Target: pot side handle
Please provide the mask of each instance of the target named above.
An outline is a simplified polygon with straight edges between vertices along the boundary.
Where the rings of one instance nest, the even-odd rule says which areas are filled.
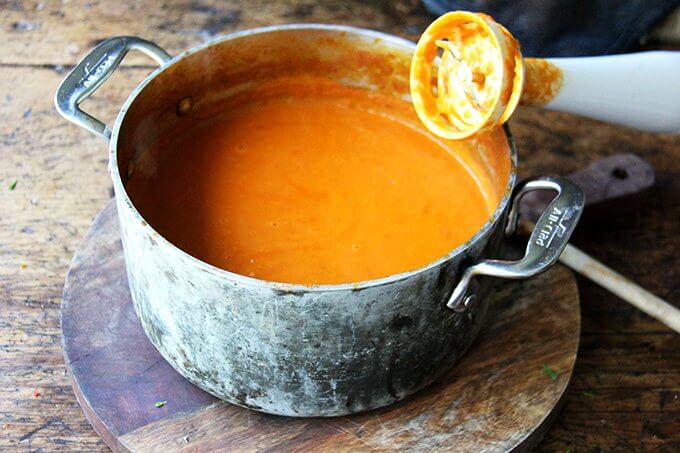
[[[470,290],[472,278],[476,276],[488,276],[512,279],[525,279],[541,273],[557,262],[580,218],[585,202],[583,191],[573,183],[564,178],[556,177],[528,178],[517,185],[513,193],[505,235],[513,235],[518,225],[520,204],[524,195],[535,190],[549,190],[557,192],[557,195],[547,207],[535,225],[528,241],[524,257],[517,261],[483,260],[465,269],[460,280],[455,287],[446,306],[461,313],[474,301],[474,294]]]
[[[114,72],[128,51],[135,49],[141,51],[152,58],[160,65],[167,63],[171,58],[166,52],[151,42],[135,37],[122,36],[110,38],[99,44],[84,57],[65,78],[57,90],[54,101],[57,111],[66,119],[101,137],[108,143],[111,136],[111,129],[102,122],[81,110],[78,106],[107,80]]]

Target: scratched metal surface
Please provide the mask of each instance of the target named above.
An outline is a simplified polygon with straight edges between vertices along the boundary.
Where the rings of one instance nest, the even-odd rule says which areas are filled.
[[[136,311],[149,338],[164,357],[184,376],[203,389],[232,403],[271,413],[296,416],[327,416],[358,412],[390,404],[422,388],[444,371],[467,349],[479,330],[487,305],[482,296],[466,313],[455,313],[445,306],[462,254],[439,266],[394,282],[368,288],[315,292],[285,292],[255,284],[248,285],[199,268],[139,227],[123,203],[118,202],[131,293]],[[479,257],[491,234],[472,245],[464,255],[473,259]]]

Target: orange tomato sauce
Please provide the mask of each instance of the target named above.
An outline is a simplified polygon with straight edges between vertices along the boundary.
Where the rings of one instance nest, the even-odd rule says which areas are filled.
[[[188,253],[215,266],[246,276],[272,281],[312,285],[358,282],[416,269],[443,256],[472,237],[482,227],[498,204],[498,196],[461,158],[469,144],[438,139],[420,125],[410,102],[384,99],[363,89],[344,87],[334,82],[292,80],[279,82],[256,93],[249,93],[207,119],[188,124],[159,140],[135,164],[125,187],[142,216],[163,236]]]

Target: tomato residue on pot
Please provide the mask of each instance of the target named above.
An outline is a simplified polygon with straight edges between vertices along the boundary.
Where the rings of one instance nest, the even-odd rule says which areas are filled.
[[[473,171],[463,157],[473,144],[437,139],[420,125],[409,103],[319,78],[294,76],[259,86],[225,108],[211,119],[187,125],[165,136],[138,158],[125,189],[144,218],[162,235],[187,252],[215,266],[247,276],[273,281],[307,284],[338,284],[378,278],[418,268],[443,256],[472,237],[488,219],[499,203],[497,190]]]

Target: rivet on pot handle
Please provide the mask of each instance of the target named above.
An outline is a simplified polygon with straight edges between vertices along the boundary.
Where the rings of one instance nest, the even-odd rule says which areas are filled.
[[[545,271],[555,263],[564,249],[581,215],[586,200],[580,188],[566,179],[557,177],[543,177],[524,180],[514,189],[505,235],[512,235],[516,229],[519,218],[519,208],[522,197],[527,193],[536,190],[556,190],[557,195],[539,218],[530,236],[524,257],[518,261],[486,260],[477,263],[465,269],[446,306],[456,311],[464,311],[474,299],[474,294],[468,294],[472,278],[476,276],[490,276],[511,279],[525,279]]]
[[[111,135],[111,129],[102,122],[81,110],[78,105],[88,97],[112,75],[128,51],[135,49],[141,51],[152,58],[161,65],[167,62],[171,57],[163,50],[151,42],[139,38],[123,36],[107,39],[94,48],[87,56],[80,61],[66,77],[59,87],[55,95],[55,105],[58,111],[63,117],[101,137],[108,142]]]

